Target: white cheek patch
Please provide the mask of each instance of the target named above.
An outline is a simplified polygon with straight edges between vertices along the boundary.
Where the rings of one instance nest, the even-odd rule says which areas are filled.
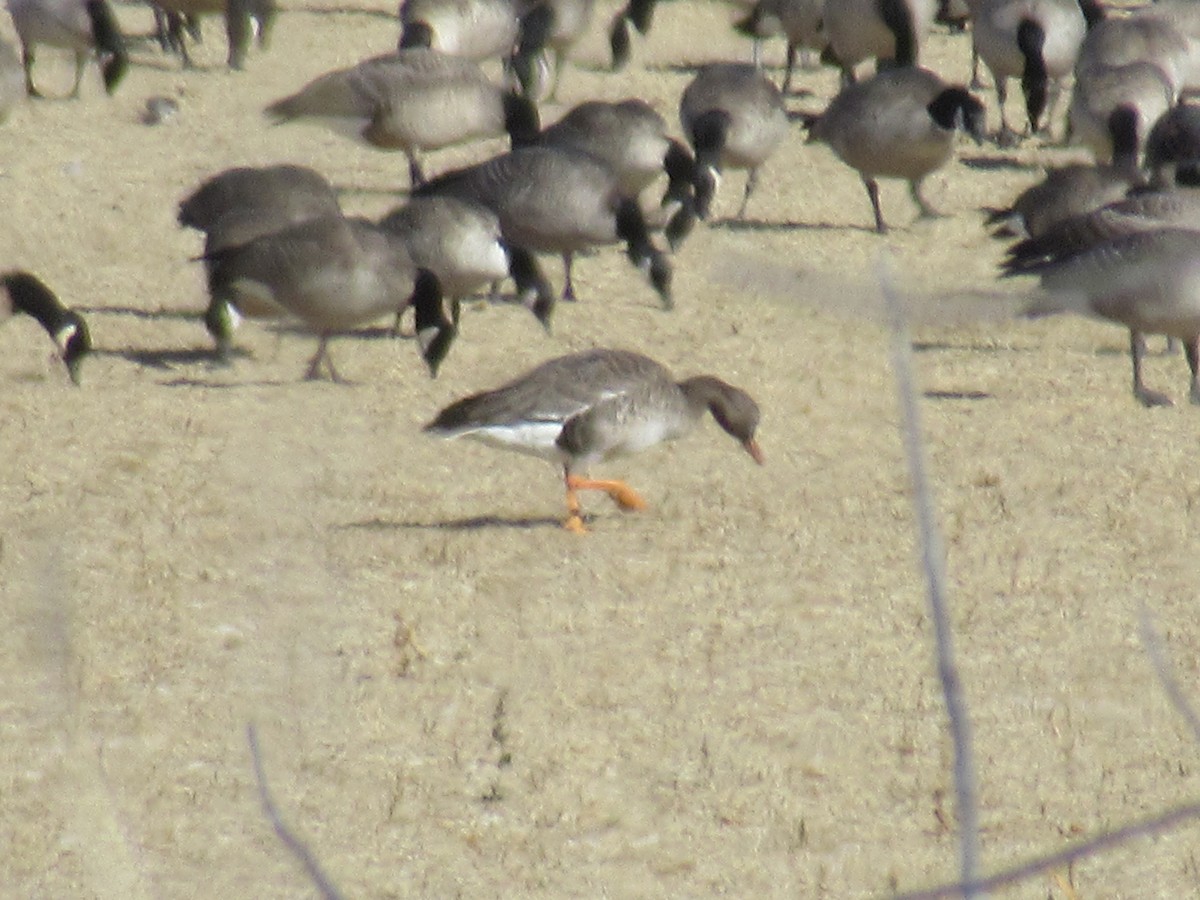
[[[70,341],[76,334],[79,328],[74,324],[68,324],[54,333],[53,339],[60,352],[65,355]]]

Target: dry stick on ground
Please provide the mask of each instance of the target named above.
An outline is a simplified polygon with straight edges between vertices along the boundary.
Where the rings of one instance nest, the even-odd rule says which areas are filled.
[[[306,872],[325,900],[343,900],[342,896],[325,874],[309,849],[283,822],[268,788],[259,747],[256,728],[252,722],[247,727],[247,735],[255,777],[264,811],[278,836],[288,850],[300,861]]]
[[[959,834],[961,880],[967,887],[962,894],[969,898],[981,893],[972,887],[979,878],[979,829],[976,780],[972,760],[969,713],[954,660],[952,635],[947,607],[944,551],[927,474],[919,407],[912,369],[912,347],[902,298],[898,294],[885,264],[882,260],[879,266],[879,282],[889,313],[892,337],[892,362],[902,416],[904,444],[913,487],[921,556],[934,628],[937,665],[954,748],[954,776]]]
[[[1161,636],[1155,627],[1151,615],[1144,603],[1139,603],[1139,619],[1141,639],[1156,675],[1168,698],[1190,728],[1196,741],[1200,744],[1200,717],[1185,696],[1169,662]]]

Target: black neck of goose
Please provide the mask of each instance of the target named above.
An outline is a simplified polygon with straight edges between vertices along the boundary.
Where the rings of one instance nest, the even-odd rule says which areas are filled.
[[[540,130],[540,119],[537,107],[529,97],[514,93],[506,93],[503,97],[505,128],[509,136],[513,149],[537,143]]]
[[[946,131],[962,129],[977,141],[982,141],[985,114],[985,110],[981,102],[963,87],[955,86],[944,89],[927,107],[928,114],[938,126]]]
[[[430,25],[422,21],[413,21],[405,24],[398,45],[398,49],[403,50],[415,48],[432,48],[434,34]]]
[[[1117,169],[1127,172],[1136,172],[1138,167],[1139,133],[1138,115],[1135,109],[1128,105],[1122,105],[1113,110],[1109,117],[1107,124],[1113,152],[1112,164]]]
[[[1106,18],[1106,14],[1102,5],[1096,0],[1078,0],[1079,7],[1084,17],[1087,29],[1089,30]]]
[[[1018,25],[1017,42],[1024,59],[1021,83],[1031,130],[1037,132],[1047,102],[1048,88],[1048,76],[1043,53],[1046,33],[1040,23],[1030,19],[1025,19]]]
[[[53,336],[72,321],[72,314],[43,282],[31,274],[23,272],[14,272],[3,275],[3,283],[8,292],[14,311],[26,314],[37,320],[48,333]]]
[[[759,410],[756,403],[743,391],[713,376],[703,375],[686,379],[678,385],[686,399],[691,417],[696,420],[707,409],[723,430],[744,444],[753,440],[759,419]]]
[[[726,142],[731,120],[729,113],[723,110],[707,110],[693,121],[691,132],[691,141],[696,153],[696,164],[720,171],[720,158]]]
[[[128,67],[128,56],[123,35],[111,10],[104,0],[87,0],[86,10],[91,25],[93,40],[102,60],[102,73],[106,92],[112,94],[123,77]]]
[[[885,24],[893,35],[894,43],[894,52],[893,63],[902,67],[915,65],[917,56],[917,41],[916,28],[911,10],[906,0],[878,0],[878,9]]]

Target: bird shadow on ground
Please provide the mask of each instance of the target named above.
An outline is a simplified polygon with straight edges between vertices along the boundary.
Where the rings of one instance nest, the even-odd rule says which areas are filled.
[[[1013,156],[962,156],[958,158],[959,163],[971,169],[981,171],[1037,171],[1043,167],[1039,164],[1023,160]]]
[[[863,225],[845,223],[813,222],[772,221],[753,219],[722,218],[709,222],[709,227],[726,229],[733,232],[767,233],[772,232],[813,231],[858,231],[875,234],[874,228]]]
[[[995,399],[994,395],[986,391],[970,390],[926,390],[922,394],[925,399],[932,400],[961,401],[971,401]]]
[[[203,315],[203,310],[185,310],[160,308],[156,309],[149,309],[127,306],[80,306],[75,308],[77,312],[89,315],[118,315],[150,320],[173,319],[184,321],[200,321]]]
[[[317,15],[339,15],[358,16],[390,20],[394,22],[397,14],[385,10],[364,8],[359,6],[328,4],[312,4],[292,5],[288,4],[287,9],[288,14],[303,13]]]
[[[488,529],[503,529],[526,530],[538,528],[562,529],[562,522],[559,518],[538,516],[534,517],[511,517],[492,515],[470,517],[426,522],[385,520],[380,518],[348,523],[336,527],[343,530],[364,530],[375,531],[398,530],[463,531],[472,531]],[[589,521],[589,517],[585,517],[585,522]]]
[[[141,366],[164,370],[171,370],[178,366],[190,366],[205,363],[214,364],[214,351],[210,348],[137,348],[129,347],[94,351],[99,355],[115,356]],[[250,358],[251,354],[245,350],[234,348],[229,352],[238,358]]]
[[[917,353],[936,352],[966,352],[974,354],[1027,353],[1034,352],[1038,348],[1022,346],[942,340],[925,340],[923,341],[913,341],[911,345],[913,352]]]

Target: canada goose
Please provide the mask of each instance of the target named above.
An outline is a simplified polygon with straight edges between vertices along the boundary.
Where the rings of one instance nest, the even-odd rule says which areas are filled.
[[[1077,77],[1068,111],[1068,136],[1071,142],[1085,146],[1093,153],[1097,161],[1136,169],[1150,128],[1175,102],[1175,94],[1168,79],[1156,64],[1139,61],[1116,67],[1087,69]]]
[[[513,67],[526,95],[532,97],[536,95],[536,61],[548,53],[552,60],[552,79],[546,99],[553,101],[556,97],[564,65],[571,51],[589,26],[593,15],[594,0],[533,0],[521,20],[521,35],[513,61]]]
[[[1044,179],[1021,192],[1007,208],[986,208],[988,226],[998,226],[995,236],[1038,237],[1057,223],[1078,214],[1087,212],[1123,198],[1140,181],[1139,174],[1126,168],[1078,164],[1048,170]]]
[[[1020,241],[1008,250],[1002,267],[1007,274],[1017,274],[1038,269],[1042,265],[1086,250],[1095,245],[1139,232],[1170,228],[1200,230],[1200,191],[1187,188],[1161,190],[1139,190],[1120,200],[1061,221],[1037,237]]]
[[[0,323],[14,315],[24,313],[36,319],[55,342],[73,383],[79,386],[81,361],[92,349],[89,330],[83,318],[76,312],[66,307],[42,281],[32,274],[22,271],[9,271],[0,276],[5,291],[0,298]]]
[[[566,147],[523,147],[477,165],[444,174],[417,189],[417,196],[452,195],[483,204],[498,215],[504,237],[510,244],[537,252],[561,254],[565,269],[564,299],[575,300],[572,270],[574,253],[623,240],[629,260],[639,268],[646,269],[665,309],[671,308],[671,268],[668,259],[651,243],[639,205],[623,194],[616,174],[597,157]]]
[[[1114,69],[1137,62],[1151,63],[1157,66],[1170,84],[1173,93],[1178,94],[1186,83],[1192,63],[1192,50],[1189,41],[1165,17],[1136,15],[1122,18],[1107,18],[1090,28],[1080,48],[1075,70],[1077,80],[1085,78],[1093,71]]]
[[[509,57],[516,48],[520,33],[520,22],[517,8],[512,0],[403,0],[398,11],[402,30],[399,49],[430,47],[442,53],[477,61]]]
[[[1062,258],[1054,258],[1015,274],[1039,274],[1043,291],[1029,306],[1026,314],[1035,317],[1063,312],[1073,312],[1103,318],[1125,325],[1129,330],[1134,396],[1145,406],[1172,405],[1167,395],[1145,388],[1142,376],[1142,360],[1145,350],[1143,334],[1162,334],[1182,340],[1191,373],[1190,402],[1200,405],[1200,231],[1167,228],[1130,234],[1097,244]]]
[[[441,291],[435,276],[414,266],[402,237],[364,220],[329,216],[303,222],[236,246],[223,248],[205,256],[210,268],[209,285],[211,301],[204,319],[221,355],[227,355],[236,315],[267,318],[295,317],[318,336],[318,347],[307,368],[306,379],[319,378],[322,363],[333,381],[341,380],[326,349],[332,335],[415,305],[417,316],[417,331],[424,359],[434,375],[452,340],[454,330],[441,309]]]
[[[973,46],[993,77],[1000,111],[1001,125],[997,140],[1002,144],[1014,142],[1017,133],[1009,125],[1005,110],[1008,78],[1020,77],[1031,134],[1040,131],[1043,113],[1048,109],[1049,84],[1070,77],[1087,30],[1087,20],[1079,0],[982,0],[977,10],[972,34]]]
[[[736,24],[737,30],[755,40],[754,59],[756,66],[761,62],[760,44],[763,39],[783,34],[787,41],[785,74],[780,90],[786,96],[790,90],[796,59],[798,52],[823,51],[828,44],[823,24],[823,0],[758,0],[746,18]]]
[[[880,207],[876,177],[902,178],[909,182],[911,196],[925,218],[937,215],[920,193],[923,178],[948,162],[952,155],[956,130],[961,129],[981,141],[986,113],[983,104],[962,87],[946,85],[936,74],[920,68],[896,68],[882,71],[867,80],[844,88],[810,127],[810,141],[826,143],[840,159],[859,172],[872,205],[877,232],[887,231]]]
[[[610,25],[609,40],[612,59],[612,69],[617,72],[627,64],[631,50],[630,35],[628,25],[632,24],[640,34],[644,35],[648,33],[657,0],[629,0],[629,2],[616,13]]]
[[[260,236],[306,220],[339,215],[341,211],[336,192],[321,174],[307,167],[289,164],[261,167],[238,167],[225,170],[207,179],[179,204],[178,221],[181,226],[193,228],[205,233],[205,253],[241,244]]]
[[[26,91],[32,97],[42,97],[33,82],[32,71],[37,45],[44,45],[74,51],[76,64],[75,81],[69,97],[78,98],[86,61],[94,50],[99,54],[101,70],[106,92],[112,94],[127,69],[128,60],[123,37],[111,9],[105,0],[9,0],[8,5],[22,49]]]
[[[586,532],[577,492],[584,490],[602,490],[624,510],[643,510],[647,503],[623,481],[592,481],[587,472],[592,464],[620,455],[636,452],[686,433],[707,410],[727,433],[734,437],[757,463],[763,464],[763,456],[754,437],[761,413],[750,395],[711,375],[699,376],[677,382],[662,365],[643,355],[623,350],[597,349],[551,359],[500,388],[461,399],[442,410],[425,428],[425,432],[447,438],[468,437],[490,445],[548,459],[563,466],[568,516],[563,526],[574,533]]]
[[[746,169],[748,176],[737,218],[744,217],[749,199],[755,188],[760,168],[787,135],[788,123],[782,96],[773,83],[750,64],[715,63],[702,67],[683,92],[680,105],[680,122],[696,154],[696,207],[699,218],[707,218],[720,174],[725,169]]]
[[[414,265],[436,274],[445,297],[450,298],[456,311],[461,300],[485,286],[511,276],[516,284],[518,299],[528,306],[542,325],[548,329],[555,299],[534,257],[523,248],[510,246],[503,241],[498,217],[492,210],[480,204],[452,196],[433,195],[415,198],[385,216],[379,223],[382,228],[402,236]]]
[[[1150,170],[1153,182],[1158,188],[1182,179],[1194,186],[1200,181],[1200,106],[1184,103],[1179,103],[1163,114],[1152,127],[1146,139],[1145,152],[1145,167]]]
[[[859,63],[867,59],[874,59],[898,66],[911,66],[917,63],[921,44],[931,27],[936,14],[937,0],[824,0],[823,23],[830,53],[842,70],[844,84],[855,80],[854,70]]]
[[[1135,11],[1133,15],[1139,18],[1158,18],[1167,22],[1184,37],[1189,46],[1182,90],[1192,92],[1200,89],[1200,6],[1191,0],[1159,0]]]
[[[6,41],[0,38],[0,124],[4,123],[8,118],[12,110],[25,93],[25,88],[21,63],[15,49]]]
[[[617,102],[587,101],[574,107],[555,123],[540,132],[537,143],[543,146],[567,147],[587,152],[605,162],[614,171],[624,196],[636,198],[664,171],[668,176],[668,186],[662,201],[663,207],[676,202],[679,206],[665,229],[672,247],[676,248],[694,224],[695,210],[692,185],[695,180],[695,162],[689,150],[669,135],[666,123],[662,116],[642,99],[627,99]]]
[[[318,77],[295,94],[270,105],[265,112],[279,124],[310,118],[382,150],[402,150],[408,158],[411,183],[415,186],[424,180],[417,154],[507,132],[517,143],[534,140],[539,126],[537,111],[531,100],[506,91],[489,81],[476,63],[423,48],[403,50],[393,56],[373,58],[347,69],[336,70]]]
[[[266,48],[276,13],[275,0],[154,0],[157,7],[162,9],[165,15],[167,48],[177,53],[185,67],[193,66],[186,42],[187,34],[198,35],[202,16],[209,14],[220,14],[224,17],[228,46],[227,65],[233,70],[243,69],[252,33],[256,33],[258,47]]]

